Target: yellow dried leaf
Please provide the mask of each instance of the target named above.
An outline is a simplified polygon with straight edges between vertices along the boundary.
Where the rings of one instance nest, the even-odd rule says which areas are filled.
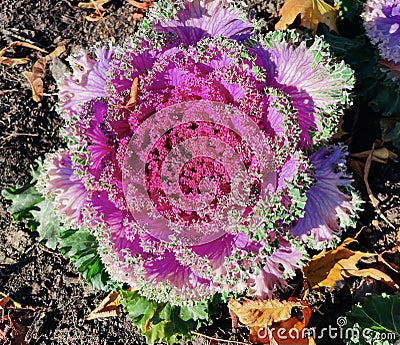
[[[320,286],[333,287],[335,286],[336,281],[343,280],[344,278],[343,274],[345,270],[350,271],[358,270],[356,265],[360,259],[375,256],[375,254],[353,251],[345,247],[349,244],[357,240],[348,237],[343,243],[336,248],[327,252],[323,252],[315,256],[307,263],[303,269],[303,274],[313,288]]]
[[[338,7],[333,7],[322,0],[286,0],[281,10],[281,17],[279,21],[275,26],[275,30],[287,29],[295,20],[300,13],[301,26],[312,29],[314,34],[315,34],[319,23],[323,23],[327,25],[330,30],[338,32],[336,24],[336,21],[338,17]]]
[[[100,304],[100,305],[93,310],[89,315],[84,318],[86,320],[90,320],[100,318],[111,317],[118,316],[120,313],[119,304],[120,306],[121,295],[117,292],[111,292]]]
[[[285,321],[291,318],[291,309],[296,306],[301,308],[302,306],[301,302],[288,301],[268,300],[263,301],[257,300],[245,300],[242,304],[234,299],[230,299],[228,303],[228,308],[235,314],[236,314],[242,324],[249,327],[261,327],[270,326],[274,323]]]

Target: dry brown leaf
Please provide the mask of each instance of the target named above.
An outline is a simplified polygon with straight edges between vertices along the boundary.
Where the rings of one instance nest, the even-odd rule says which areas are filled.
[[[122,108],[125,109],[130,107],[134,105],[136,103],[138,94],[139,78],[137,77],[133,80],[130,91],[129,99],[126,105],[117,105],[114,107],[118,108]]]
[[[390,227],[394,229],[394,226],[386,217],[381,211],[379,207],[379,201],[373,194],[368,181],[369,172],[371,165],[372,161],[379,162],[377,163],[387,164],[389,160],[397,161],[399,157],[393,152],[382,146],[382,142],[378,140],[374,142],[371,150],[355,153],[350,155],[348,161],[350,165],[354,170],[363,180],[365,184],[369,198],[377,213]]]
[[[12,47],[16,46],[20,46],[23,47],[37,50],[44,53],[47,53],[47,51],[41,48],[29,43],[20,41],[15,41],[9,44],[4,48],[0,51],[0,56],[3,56],[7,50],[8,50]]]
[[[348,238],[336,248],[326,252],[323,252],[315,256],[307,263],[303,269],[303,274],[313,288],[316,288],[320,286],[334,287],[336,282],[344,279],[342,274],[345,270],[350,271],[358,269],[356,265],[361,258],[375,256],[375,254],[353,251],[345,247],[349,244],[357,241],[351,238]]]
[[[400,66],[392,63],[388,61],[384,60],[379,60],[378,62],[384,66],[390,69],[393,76],[393,77],[395,76],[400,77]]]
[[[4,57],[0,57],[0,64],[2,64],[12,67],[16,65],[29,63],[28,62],[31,60],[28,58],[16,58]]]
[[[361,152],[351,154],[349,157],[353,159],[366,160],[367,160],[370,154],[372,153],[372,158],[371,156],[372,161],[379,162],[377,163],[387,164],[390,158],[390,160],[392,160],[396,161],[398,159],[398,155],[384,147],[380,147],[378,148],[373,150],[369,150]]]
[[[361,277],[368,277],[381,282],[385,284],[398,291],[400,289],[399,285],[394,282],[392,278],[385,273],[377,269],[373,268],[367,268],[367,269],[345,270],[343,270],[342,275],[344,277],[350,277],[354,276]]]
[[[301,307],[301,302],[288,301],[268,300],[263,301],[257,300],[245,300],[242,304],[234,299],[230,299],[228,303],[228,307],[232,312],[236,314],[242,324],[251,327],[261,327],[270,326],[274,323],[288,320],[291,316],[291,311],[294,306]]]
[[[314,256],[306,265],[303,269],[304,275],[314,289],[319,286],[335,287],[336,281],[353,276],[364,277],[368,277],[386,284],[394,289],[399,290],[398,284],[387,274],[375,268],[358,269],[356,265],[361,258],[366,258],[375,256],[379,259],[378,255],[370,253],[365,253],[348,249],[346,245],[356,241],[351,238],[347,238],[344,242],[335,249]]]
[[[94,9],[95,11],[91,14],[87,16],[85,16],[85,19],[89,21],[97,21],[101,19],[104,15],[106,11],[105,10],[102,5],[103,5],[109,2],[111,0],[92,0],[89,2],[81,2],[77,5],[81,8],[88,9]]]
[[[111,292],[89,315],[84,318],[86,320],[90,320],[100,318],[111,317],[118,316],[120,313],[119,304],[120,306],[121,295],[117,292]]]
[[[42,57],[37,60],[33,66],[32,71],[33,72],[24,71],[23,74],[27,79],[31,87],[32,91],[32,97],[34,101],[39,102],[42,100],[44,91],[43,88],[43,82],[42,78],[43,78],[45,74],[46,62],[46,57]]]
[[[143,2],[132,0],[127,0],[129,3],[137,8],[141,9],[145,9],[150,8],[155,6],[154,2],[150,1]]]
[[[300,26],[312,29],[314,34],[315,34],[319,23],[323,23],[327,25],[330,30],[338,32],[336,24],[336,21],[338,17],[338,7],[333,7],[322,0],[286,0],[280,12],[281,16],[280,20],[275,26],[275,30],[287,29],[295,20],[300,13],[301,21]]]
[[[53,51],[49,54],[45,56],[46,60],[47,61],[51,61],[58,57],[63,53],[64,53],[66,49],[64,45],[60,45],[62,46],[59,46]]]
[[[12,47],[16,46],[20,46],[37,50],[41,52],[47,53],[45,50],[34,45],[26,42],[18,41],[16,41],[11,43],[4,48],[0,51],[0,64],[4,64],[10,67],[20,64],[25,64],[29,62],[31,60],[28,58],[16,58],[4,57],[3,55]]]
[[[378,254],[378,262],[380,262],[383,266],[383,267],[388,269],[391,273],[395,273],[396,277],[400,278],[400,266],[395,263],[397,262],[396,258],[398,258],[400,253],[400,247],[398,243],[396,241],[396,245],[392,248],[388,250],[386,250]]]
[[[31,87],[32,91],[32,97],[34,101],[39,102],[42,100],[44,91],[43,86],[43,78],[45,74],[46,68],[46,63],[52,60],[58,56],[65,51],[65,46],[59,46],[52,52],[44,57],[39,58],[35,63],[32,68],[32,72],[24,71],[23,74],[27,79]]]
[[[23,306],[12,299],[0,291],[0,295],[5,296],[0,299],[0,344],[8,344],[23,345],[28,344],[27,337],[29,326],[38,315],[40,309],[28,306]]]

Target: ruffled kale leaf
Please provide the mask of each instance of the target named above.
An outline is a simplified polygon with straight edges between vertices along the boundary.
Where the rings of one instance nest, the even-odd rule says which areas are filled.
[[[371,294],[362,300],[361,304],[357,305],[351,312],[347,313],[348,322],[345,331],[347,344],[376,345],[400,344],[400,293],[393,295],[388,295],[384,293],[381,295]]]
[[[191,306],[174,306],[169,303],[158,303],[141,296],[137,290],[133,291],[122,291],[121,292],[122,297],[121,303],[133,322],[145,336],[147,344],[153,344],[159,342],[165,342],[169,344],[177,343],[181,339],[192,339],[191,331],[198,329],[201,325],[210,323],[210,317],[215,311],[215,305],[218,304],[219,295],[216,295],[211,301],[207,301],[200,302]]]
[[[30,229],[38,232],[39,241],[43,242],[48,248],[55,249],[57,245],[57,240],[60,230],[59,221],[55,213],[51,200],[45,199],[41,193],[36,189],[37,180],[43,169],[43,161],[40,159],[36,160],[37,168],[31,167],[31,181],[23,186],[15,188],[10,186],[1,192],[4,198],[12,202],[8,209],[9,213],[13,216],[14,220],[18,221],[22,221],[26,220]]]
[[[43,161],[39,158],[36,162],[37,168],[31,167],[31,181],[23,186],[15,188],[9,187],[2,191],[3,197],[11,201],[8,211],[16,221],[26,221],[30,230],[37,231],[39,240],[49,248],[54,249],[59,246],[64,256],[71,259],[77,269],[90,284],[96,289],[104,289],[110,285],[110,280],[98,253],[98,243],[94,236],[88,232],[83,230],[63,229],[59,219],[56,214],[51,199],[45,198],[37,189],[37,181],[43,170]]]
[[[61,232],[58,242],[59,242],[59,247],[62,253],[65,257],[70,258],[77,270],[82,274],[83,278],[89,282],[95,289],[107,290],[112,284],[109,274],[107,273],[98,253],[98,243],[95,237],[87,231],[83,230],[68,229]]]

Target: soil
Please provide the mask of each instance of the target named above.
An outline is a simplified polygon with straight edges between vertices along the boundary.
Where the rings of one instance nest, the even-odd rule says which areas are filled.
[[[100,320],[83,321],[84,317],[105,297],[107,293],[95,291],[83,282],[69,261],[56,251],[47,250],[35,240],[35,233],[30,232],[23,224],[15,224],[7,212],[8,202],[0,196],[0,290],[22,304],[37,307],[40,311],[29,323],[30,328],[26,339],[29,344],[89,344],[93,345],[118,344],[144,344],[144,338],[138,334],[126,315]],[[11,68],[0,64],[0,191],[8,186],[21,185],[29,181],[29,167],[38,158],[63,145],[58,135],[62,120],[55,111],[57,86],[49,68],[44,79],[45,96],[42,102],[37,103],[32,100],[29,84],[22,75],[23,71],[31,69],[33,63],[40,55],[36,51],[17,47],[8,51],[7,56],[30,57],[31,63]],[[0,48],[15,40],[28,42],[49,51],[64,43],[68,52],[62,58],[82,47],[89,47],[104,39],[113,39],[117,44],[133,33],[137,24],[132,17],[136,9],[125,0],[112,0],[104,6],[106,13],[103,20],[91,23],[83,18],[91,12],[78,7],[79,0],[0,0]],[[352,286],[344,285],[331,290],[327,289],[318,294],[311,294],[307,299],[315,311],[310,326],[322,327],[329,324],[336,324],[336,318],[350,309],[353,303],[367,291],[382,292],[382,286],[357,279]],[[398,163],[390,162],[387,165],[373,163],[370,174],[370,183],[374,193],[382,201],[381,209],[393,224],[400,224],[399,204],[400,200],[400,168]],[[376,217],[361,179],[356,179],[355,185],[367,202],[356,229],[351,230],[345,236],[353,235],[364,226],[365,230],[360,236],[360,247],[378,252],[388,248],[395,240],[395,232],[382,220],[373,221]],[[381,137],[378,116],[363,104],[355,104],[346,116],[344,126],[351,136],[350,151],[355,152],[370,149],[375,139]],[[265,31],[272,28],[277,19],[278,10],[284,1],[249,0],[253,14],[260,18]],[[201,332],[227,339],[245,340],[245,335],[231,332],[228,311],[224,308],[216,317],[215,325]],[[205,344],[205,339],[196,339],[194,343]],[[320,344],[330,344],[325,338]],[[337,338],[332,344],[340,344]]]

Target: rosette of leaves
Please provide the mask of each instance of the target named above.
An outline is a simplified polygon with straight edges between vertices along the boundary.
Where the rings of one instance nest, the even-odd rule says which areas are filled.
[[[346,147],[328,144],[343,111],[349,103],[349,91],[354,85],[353,73],[349,67],[331,57],[328,46],[318,38],[305,42],[293,31],[258,35],[244,8],[227,1],[217,0],[159,1],[146,18],[137,34],[118,46],[106,42],[69,58],[72,69],[59,83],[60,113],[65,120],[64,132],[67,148],[46,156],[43,172],[35,186],[51,204],[55,213],[54,223],[61,222],[65,230],[58,235],[61,250],[72,259],[87,279],[120,289],[124,284],[130,286],[131,292],[122,292],[124,307],[149,342],[161,341],[176,342],[178,336],[190,336],[189,330],[209,321],[215,296],[237,294],[260,298],[270,297],[287,287],[287,281],[307,258],[305,247],[318,249],[334,246],[344,228],[353,224],[359,202],[351,186],[351,177],[345,171]],[[188,145],[194,152],[175,173],[182,200],[200,198],[206,182],[210,180],[215,188],[210,204],[197,212],[172,203],[165,190],[163,163],[179,145],[189,140],[209,138],[216,152],[229,147],[235,160],[231,165],[244,167],[243,189],[238,188],[221,162],[206,155],[202,145]],[[239,198],[248,193],[249,198],[227,212],[223,208],[232,195]],[[138,217],[155,213],[163,215],[160,223],[141,222]],[[144,160],[144,170],[137,173],[130,164],[133,156]],[[142,173],[143,186],[128,184],[126,178]],[[147,148],[161,125],[175,123]],[[151,203],[135,202],[140,190],[146,191]],[[182,235],[194,225],[196,235],[189,238]],[[226,123],[205,120],[205,116],[226,119]],[[190,121],[175,122],[185,114],[190,114]]]
[[[10,187],[2,191],[2,195],[12,203],[8,210],[16,221],[25,221],[30,230],[38,232],[38,240],[51,249],[59,249],[65,257],[70,258],[77,270],[94,289],[107,290],[113,289],[121,293],[121,303],[124,309],[146,339],[149,344],[162,341],[171,344],[177,343],[180,338],[188,339],[192,338],[191,330],[199,329],[202,325],[211,323],[211,316],[215,314],[221,301],[221,295],[216,295],[210,300],[188,306],[174,306],[167,302],[161,303],[147,299],[135,291],[126,290],[119,282],[113,281],[107,272],[100,258],[98,240],[86,229],[66,229],[55,214],[51,199],[45,199],[36,186],[38,177],[43,171],[43,160],[37,159],[35,167],[31,166],[31,181],[22,187],[16,188]]]
[[[356,82],[354,94],[366,101],[374,111],[378,112],[385,116],[393,116],[398,117],[400,113],[400,97],[399,52],[400,29],[398,28],[400,21],[399,9],[400,5],[398,1],[346,0],[339,1],[341,16],[339,23],[340,35],[324,31],[324,39],[329,43],[333,54],[350,65],[355,72]]]

